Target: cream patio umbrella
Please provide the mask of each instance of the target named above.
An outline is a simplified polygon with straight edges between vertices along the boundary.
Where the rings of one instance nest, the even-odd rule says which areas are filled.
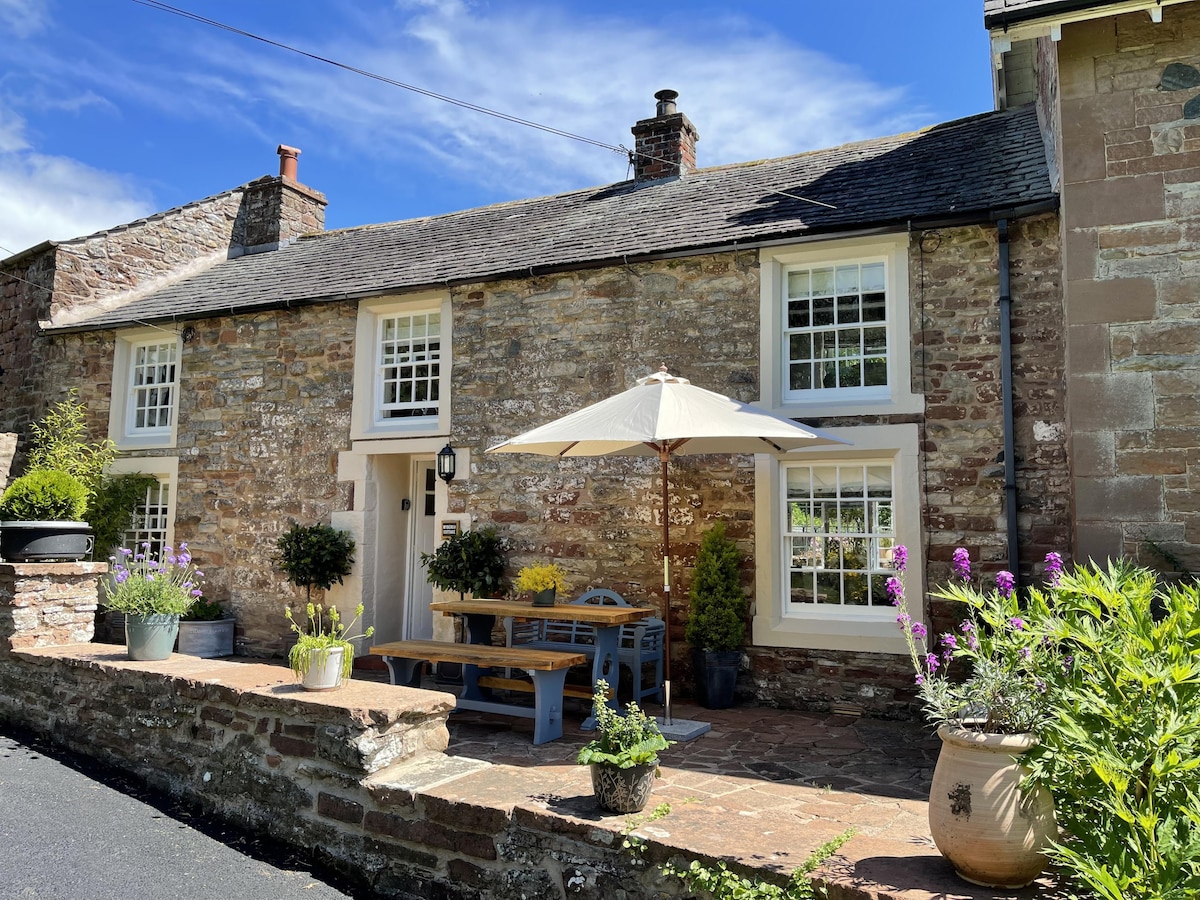
[[[671,375],[664,366],[656,373],[639,379],[633,388],[488,448],[489,453],[525,453],[561,457],[624,456],[658,456],[662,471],[662,543],[665,635],[664,650],[665,723],[671,724],[671,677],[670,624],[671,598],[668,460],[673,455],[780,453],[820,445],[849,443],[788,419],[691,384],[688,379]]]

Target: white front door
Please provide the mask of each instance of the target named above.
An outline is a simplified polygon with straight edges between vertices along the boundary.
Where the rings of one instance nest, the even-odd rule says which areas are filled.
[[[412,484],[411,489],[412,505],[409,521],[408,574],[406,595],[407,599],[403,628],[403,638],[409,640],[433,640],[433,619],[430,607],[433,597],[433,587],[426,579],[426,568],[421,562],[421,553],[433,552],[435,536],[435,505],[436,467],[434,459],[414,459],[412,465]]]

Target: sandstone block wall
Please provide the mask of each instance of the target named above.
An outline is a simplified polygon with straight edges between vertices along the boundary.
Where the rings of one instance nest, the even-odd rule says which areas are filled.
[[[15,650],[89,642],[93,638],[97,603],[97,588],[100,577],[109,570],[107,565],[96,563],[60,563],[16,564],[0,562],[0,658]]]
[[[1069,369],[1069,421],[1075,496],[1075,538],[1079,555],[1099,560],[1124,555],[1163,569],[1200,569],[1200,505],[1194,500],[1200,462],[1199,392],[1200,375],[1196,255],[1200,210],[1200,111],[1188,78],[1170,78],[1169,66],[1186,74],[1200,72],[1200,11],[1194,3],[1165,7],[1161,25],[1139,12],[1064,27],[1057,55],[1062,84],[1059,111],[1063,157],[1063,238],[1066,255],[1067,354]]]

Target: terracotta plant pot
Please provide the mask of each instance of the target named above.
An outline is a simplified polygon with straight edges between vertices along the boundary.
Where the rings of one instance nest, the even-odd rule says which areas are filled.
[[[648,802],[656,775],[658,763],[653,763],[622,768],[609,763],[590,763],[594,794],[601,809],[617,813],[630,813],[642,811]]]
[[[929,807],[930,831],[938,849],[964,880],[978,885],[1010,889],[1029,885],[1047,865],[1043,850],[1057,833],[1052,797],[1043,788],[1027,794],[1020,789],[1020,782],[1028,773],[1019,758],[1037,743],[1031,735],[1004,735],[980,733],[942,725],[938,732],[943,743],[933,777]]]

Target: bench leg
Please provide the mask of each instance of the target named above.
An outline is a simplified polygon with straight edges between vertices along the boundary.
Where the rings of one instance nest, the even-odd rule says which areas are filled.
[[[421,660],[387,656],[383,656],[382,658],[389,672],[390,684],[395,685],[411,686],[418,667],[425,661]]]
[[[559,739],[563,733],[562,707],[567,668],[553,671],[526,670],[532,679],[535,697],[535,710],[533,743],[536,745]]]

